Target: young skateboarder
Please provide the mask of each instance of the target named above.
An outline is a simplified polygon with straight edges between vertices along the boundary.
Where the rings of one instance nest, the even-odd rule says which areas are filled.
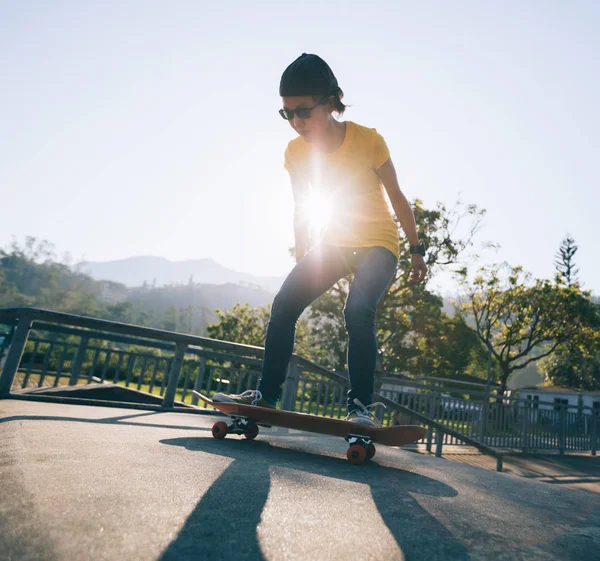
[[[400,234],[384,197],[384,188],[409,242],[412,261],[411,282],[418,283],[424,280],[427,270],[424,259],[425,248],[419,241],[413,211],[399,186],[395,170],[385,141],[374,129],[334,118],[333,113],[342,115],[346,107],[342,102],[343,93],[331,69],[323,59],[313,54],[303,54],[283,72],[280,85],[283,108],[278,112],[300,136],[290,142],[285,153],[285,167],[290,175],[295,204],[294,220],[296,265],[287,277],[274,300],[267,332],[261,378],[257,390],[249,390],[240,395],[214,394],[213,401],[229,401],[275,408],[293,351],[296,323],[305,308],[343,278],[354,273],[344,312],[348,338],[348,364],[350,387],[347,398],[348,420],[381,426],[372,411],[376,404],[371,404],[374,386],[377,351],[375,320],[377,305],[393,279],[398,263]],[[308,249],[309,233],[308,199],[312,189],[330,202],[328,222],[319,243]]]

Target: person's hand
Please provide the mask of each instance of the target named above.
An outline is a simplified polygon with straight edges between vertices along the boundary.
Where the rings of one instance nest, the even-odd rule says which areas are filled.
[[[418,284],[422,282],[425,278],[427,271],[427,266],[425,262],[424,257],[420,254],[413,254],[411,257],[412,264],[412,268],[409,281],[414,284]]]

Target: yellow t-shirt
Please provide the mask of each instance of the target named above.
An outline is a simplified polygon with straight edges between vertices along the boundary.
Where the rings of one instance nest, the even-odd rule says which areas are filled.
[[[368,128],[346,120],[346,134],[342,145],[332,153],[322,153],[300,136],[290,142],[285,153],[285,167],[288,171],[301,174],[329,205],[330,211],[328,223],[322,238],[322,243],[345,247],[360,247],[383,246],[399,257],[399,233],[385,198],[383,185],[376,172],[390,157],[388,148],[382,136],[373,128]]]

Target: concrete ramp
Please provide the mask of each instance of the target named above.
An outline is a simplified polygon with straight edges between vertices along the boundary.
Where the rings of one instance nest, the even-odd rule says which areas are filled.
[[[345,460],[346,443],[339,439],[279,429],[264,429],[254,442],[233,435],[219,442],[209,432],[216,417],[208,414],[168,413],[11,400],[0,402],[0,472],[2,487],[0,506],[0,558],[9,560],[224,560],[312,561],[355,560],[587,560],[600,559],[600,501],[597,494],[557,487],[475,467],[380,446],[374,462],[356,467]]]

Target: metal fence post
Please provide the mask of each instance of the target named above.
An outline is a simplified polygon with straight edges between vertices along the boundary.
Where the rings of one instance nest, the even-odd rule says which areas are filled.
[[[431,424],[430,424],[427,429],[426,442],[426,451],[430,453],[432,448],[433,432],[433,428]]]
[[[202,393],[202,385],[205,373],[206,364],[206,360],[204,357],[200,357],[199,364],[196,376],[194,383],[194,390],[198,392],[198,393]],[[192,405],[197,406],[199,402],[199,398],[194,394],[192,394]]]
[[[480,442],[485,444],[485,440],[488,433],[488,428],[490,405],[490,399],[489,386],[486,395],[485,400],[480,411]]]
[[[566,448],[566,405],[560,405],[559,418],[559,451],[560,455],[564,455]]]
[[[12,325],[8,334],[4,338],[0,347],[0,371],[2,370],[4,363],[4,355],[5,351],[9,346],[15,331],[15,327],[16,326]]]
[[[596,457],[597,451],[597,428],[600,409],[592,409],[591,414],[591,454]]]
[[[443,445],[444,433],[438,429],[436,429],[436,449],[435,456],[438,457],[442,457],[442,451]]]
[[[283,388],[281,402],[281,410],[294,411],[295,409],[296,400],[300,375],[300,368],[296,356],[292,356],[288,366],[286,379]]]
[[[89,342],[89,338],[87,335],[81,336],[81,340],[72,363],[71,374],[69,382],[69,386],[76,385],[79,378],[81,374],[81,367],[83,363],[88,342]]]
[[[522,424],[521,429],[522,435],[522,451],[525,452],[529,448],[528,427],[528,422],[529,405],[526,401],[522,401],[521,411],[522,413]]]
[[[437,398],[437,393],[433,393],[428,395],[430,399],[429,410],[429,419],[435,419],[435,413]],[[426,450],[430,453],[432,448],[433,432],[433,425],[428,425],[427,435]],[[436,433],[436,440],[437,438],[437,431]]]
[[[165,409],[169,409],[173,407],[181,370],[185,353],[188,345],[184,343],[177,343],[175,354],[171,362],[171,365],[168,376],[168,382],[164,398],[162,403],[161,408]]]
[[[19,318],[17,326],[12,338],[4,366],[0,378],[0,398],[4,398],[8,397],[22,357],[24,352],[30,330],[33,322],[29,316],[23,316]]]
[[[489,413],[489,409],[491,393],[492,362],[492,346],[489,340],[487,342],[488,351],[487,374],[485,396],[484,404],[481,411],[480,428],[480,442],[485,443],[485,438],[488,432]]]

